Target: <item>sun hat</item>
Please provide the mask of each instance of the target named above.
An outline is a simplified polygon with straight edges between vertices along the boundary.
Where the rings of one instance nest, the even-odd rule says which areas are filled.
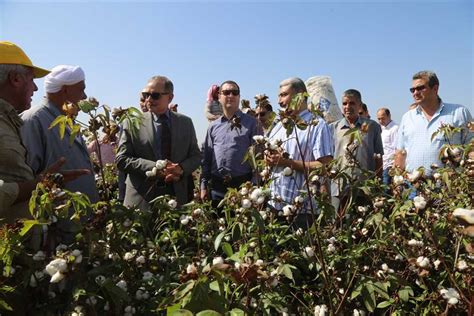
[[[6,41],[0,41],[0,64],[8,64],[21,65],[33,68],[35,78],[40,78],[46,76],[50,71],[33,65],[32,61],[30,59],[24,52],[21,48],[14,44],[10,42]]]

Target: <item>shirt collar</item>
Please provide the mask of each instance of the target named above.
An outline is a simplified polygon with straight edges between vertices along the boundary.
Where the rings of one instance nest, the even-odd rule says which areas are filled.
[[[238,118],[242,118],[240,117],[244,114],[239,108],[239,111],[238,109],[230,120],[227,119],[225,115],[222,115],[220,119],[222,123],[223,122],[226,122],[232,120],[232,118],[236,117]]]
[[[155,122],[159,122],[159,118],[163,115],[165,115],[167,118],[168,120],[170,117],[170,113],[169,109],[167,110],[162,114],[157,114],[153,112],[151,112],[152,117]]]
[[[357,120],[356,120],[354,125],[357,126],[361,126],[363,123],[364,119],[359,116]],[[344,117],[344,119],[343,117],[344,123],[343,127],[350,127],[350,124],[348,120]]]

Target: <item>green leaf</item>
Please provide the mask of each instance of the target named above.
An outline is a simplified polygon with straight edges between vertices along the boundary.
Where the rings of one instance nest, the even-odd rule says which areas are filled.
[[[297,268],[289,264],[283,264],[278,267],[277,272],[278,274],[282,274],[286,276],[289,279],[293,281],[294,281],[293,275],[292,273],[292,269],[296,269]]]
[[[362,290],[361,295],[362,293],[363,301],[365,306],[369,312],[374,312],[376,306],[376,302],[373,284],[368,282],[369,283],[366,283]]]
[[[8,304],[8,303],[3,300],[0,299],[0,309],[1,309],[9,311],[13,311],[12,307],[9,305]]]
[[[226,257],[231,257],[233,254],[232,246],[229,243],[225,242],[222,244],[222,248],[225,253],[228,256]]]
[[[405,286],[405,287],[398,291],[398,295],[403,302],[407,302],[409,301],[409,297],[414,295],[414,293],[410,286]]]
[[[252,216],[255,220],[259,228],[261,234],[262,233],[265,231],[265,223],[260,213],[253,209],[252,212]]]
[[[214,242],[214,247],[216,251],[219,249],[220,244],[222,240],[225,235],[226,232],[224,231],[220,233],[216,238]]]
[[[39,222],[38,220],[26,220],[24,221],[23,222],[23,227],[20,232],[20,236],[24,236],[32,227],[40,223]]]
[[[221,316],[221,314],[215,311],[211,310],[206,310],[202,311],[196,314],[196,316]]]
[[[245,314],[246,313],[242,310],[237,308],[233,308],[235,309],[232,309],[229,313],[230,316],[244,316]]]
[[[387,307],[393,304],[393,301],[386,301],[379,303],[377,306],[377,308],[382,309]]]
[[[175,310],[171,312],[168,312],[167,310],[167,315],[172,316],[193,316],[193,313],[191,311],[184,309],[177,309],[179,310]]]

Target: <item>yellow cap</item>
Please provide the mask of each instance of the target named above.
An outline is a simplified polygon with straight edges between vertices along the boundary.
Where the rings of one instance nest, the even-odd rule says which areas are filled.
[[[11,64],[22,65],[30,67],[33,69],[35,78],[40,78],[45,76],[50,73],[50,71],[39,67],[34,66],[29,58],[20,47],[10,42],[4,41],[0,41],[0,64]]]

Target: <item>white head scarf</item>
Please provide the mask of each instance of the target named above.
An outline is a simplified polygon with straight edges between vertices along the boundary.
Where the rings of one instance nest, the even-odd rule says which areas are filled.
[[[46,76],[44,82],[44,86],[46,93],[55,93],[61,90],[62,86],[67,85],[73,85],[77,83],[85,80],[85,76],[84,72],[81,67],[77,66],[63,65],[58,65],[52,69],[50,73]]]

